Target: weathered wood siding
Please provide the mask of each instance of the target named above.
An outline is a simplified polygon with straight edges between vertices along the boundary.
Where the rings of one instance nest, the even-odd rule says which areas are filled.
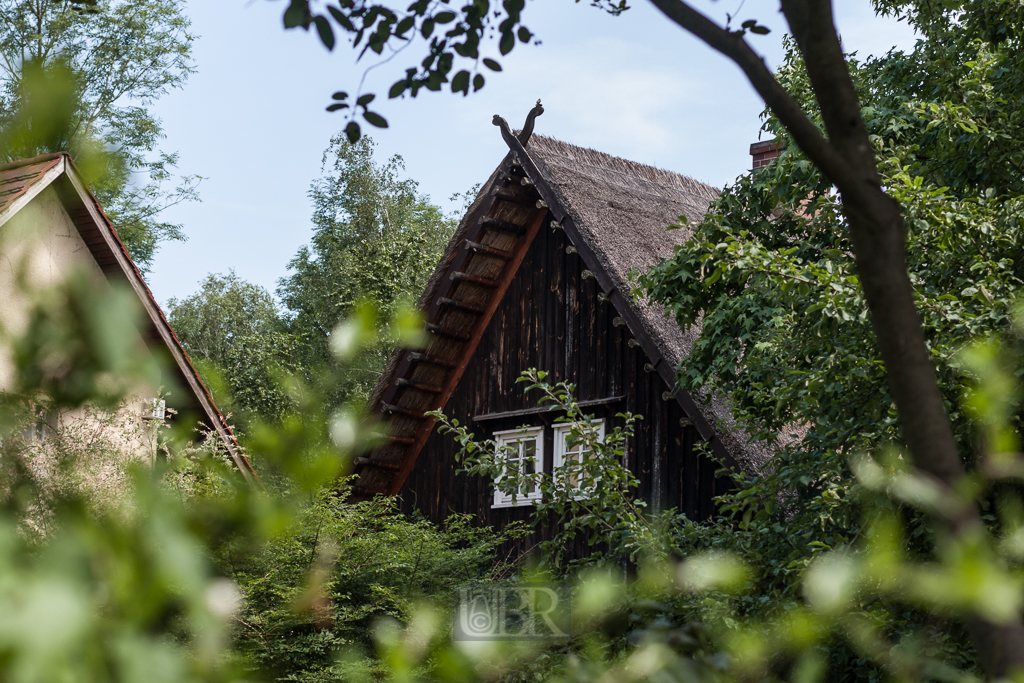
[[[641,349],[628,346],[631,336],[626,326],[615,327],[616,312],[610,304],[599,302],[596,281],[582,279],[583,263],[577,255],[566,253],[567,240],[563,232],[543,228],[537,236],[489,325],[474,356],[444,412],[469,426],[480,438],[491,437],[492,431],[546,423],[540,415],[474,422],[472,417],[538,406],[538,392],[524,393],[524,385],[515,383],[523,370],[534,368],[549,371],[551,383],[565,380],[576,384],[578,401],[624,396],[623,401],[593,408],[592,413],[614,427],[616,413],[627,411],[643,416],[627,453],[628,465],[640,481],[639,493],[654,510],[674,508],[693,519],[707,519],[713,512],[713,497],[723,492],[730,481],[713,477],[718,465],[693,451],[700,438],[692,426],[680,426],[685,415],[676,400],[661,399],[667,388],[658,374],[645,372],[646,357]],[[512,520],[529,520],[532,511],[529,507],[494,509],[492,481],[457,473],[455,440],[434,430],[402,490],[403,508],[419,510],[438,523],[452,512],[473,513],[485,524],[500,528]],[[553,449],[551,430],[545,430],[545,471],[550,471]],[[540,535],[519,545],[524,550],[548,535],[550,530],[541,530]]]

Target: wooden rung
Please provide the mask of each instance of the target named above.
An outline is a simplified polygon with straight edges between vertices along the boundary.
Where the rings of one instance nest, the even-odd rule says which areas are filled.
[[[356,457],[353,463],[357,466],[366,466],[393,471],[397,471],[401,469],[401,465],[394,463],[379,461],[364,457]]]
[[[438,394],[442,392],[442,388],[437,386],[419,382],[406,378],[398,378],[396,381],[396,385],[400,387],[408,387],[430,393]]]
[[[464,244],[466,249],[479,253],[510,261],[513,257],[512,252],[492,247],[468,240],[466,240]]]
[[[376,433],[373,436],[390,442],[395,444],[408,445],[412,445],[415,441],[415,439],[411,437],[403,437],[386,434]]]
[[[387,413],[400,414],[417,419],[422,419],[426,418],[425,412],[414,410],[393,404],[385,403],[382,402],[382,411]]]
[[[438,300],[438,304],[445,307],[455,308],[467,312],[478,315],[484,314],[485,310],[483,307],[473,304],[468,303],[445,297],[440,297]]]
[[[491,289],[497,288],[499,285],[498,281],[492,279],[461,272],[453,272],[450,277],[454,281],[458,281],[467,282]]]
[[[506,187],[499,187],[493,193],[496,198],[505,201],[511,202],[522,205],[529,205],[534,204],[536,195],[527,192],[519,187],[513,185]]]
[[[419,362],[428,363],[448,368],[453,368],[457,367],[457,362],[452,360],[445,359],[425,353],[417,352],[413,352],[408,355],[408,360],[411,362]]]
[[[526,234],[526,226],[510,222],[487,216],[480,219],[480,225],[486,228],[521,236]]]
[[[436,335],[442,336],[461,341],[467,341],[471,338],[469,334],[448,329],[433,323],[425,323],[425,329],[429,332]]]

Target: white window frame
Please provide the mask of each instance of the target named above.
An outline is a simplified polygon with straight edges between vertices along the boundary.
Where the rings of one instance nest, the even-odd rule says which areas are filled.
[[[574,425],[573,423],[554,424],[553,430],[554,434],[553,445],[553,473],[555,477],[559,476],[559,469],[565,465],[568,454],[566,444]],[[575,489],[578,493],[574,498],[579,499],[588,497],[592,493],[593,483],[584,488],[581,482],[577,482]],[[605,436],[605,419],[593,420],[599,441],[603,441]],[[582,442],[576,446],[572,456],[578,455]]]
[[[520,462],[522,462],[522,443],[533,440],[536,444],[533,458],[534,464],[534,473],[544,473],[544,427],[534,427],[499,431],[494,433],[495,441],[501,446],[518,446],[520,455]],[[502,480],[499,476],[495,482],[493,508],[506,508],[529,505],[533,505],[534,501],[541,499],[542,495],[539,485],[532,491],[525,495],[516,493],[506,494],[499,489],[497,485]]]

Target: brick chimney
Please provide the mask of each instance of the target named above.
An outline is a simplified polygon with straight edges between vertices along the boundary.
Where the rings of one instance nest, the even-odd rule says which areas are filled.
[[[752,169],[755,170],[770,165],[774,159],[778,157],[784,146],[777,140],[771,140],[754,143],[750,147],[750,153],[752,157]]]

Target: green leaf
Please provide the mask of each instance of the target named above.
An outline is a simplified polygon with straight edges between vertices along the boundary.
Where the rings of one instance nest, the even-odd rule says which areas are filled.
[[[411,15],[401,20],[397,25],[394,31],[394,35],[398,37],[404,37],[404,35],[409,29],[413,27],[415,20]]]
[[[375,99],[375,94],[365,94],[359,97],[356,102],[357,105],[365,107],[367,105]]]
[[[335,103],[330,105],[325,109],[329,112],[332,112],[344,109],[349,108],[350,105],[343,103]]]
[[[393,99],[401,96],[408,87],[408,84],[406,80],[400,80],[392,85],[389,91],[389,99]]]
[[[347,15],[346,15],[339,9],[329,5],[327,8],[329,12],[336,22],[349,31],[354,31],[356,30],[354,25]]]
[[[377,128],[388,128],[388,123],[385,118],[378,114],[370,111],[365,111],[363,116],[366,121]]]
[[[497,61],[490,58],[484,58],[482,61],[484,65],[493,71],[498,72],[502,71],[502,67]]]
[[[766,35],[770,33],[770,29],[764,26],[755,26],[750,29],[750,32],[755,34],[762,35]]]
[[[460,70],[452,80],[451,87],[452,92],[455,93],[462,92],[464,95],[468,93],[470,78],[470,73],[465,70]]]
[[[485,82],[484,76],[481,74],[476,74],[473,79],[473,86],[474,92],[478,91],[484,86]]]
[[[438,24],[446,24],[452,22],[456,17],[455,12],[445,11],[437,14],[433,17],[434,22]]]
[[[515,44],[515,36],[509,31],[503,33],[499,43],[499,50],[502,56],[506,55],[511,52]]]
[[[343,91],[339,91],[332,94],[332,99],[340,101],[346,100],[349,94]]]
[[[432,18],[428,18],[423,21],[421,28],[421,34],[424,39],[429,39],[434,29],[434,21]]]
[[[335,45],[335,38],[333,30],[325,16],[319,15],[313,18],[314,23],[320,38],[329,51],[332,51]]]
[[[525,27],[521,26],[518,30],[518,36],[521,42],[528,43],[532,37],[532,33]]]
[[[348,139],[351,144],[358,142],[361,136],[361,132],[359,124],[351,120],[347,125],[344,130]]]
[[[284,27],[287,29],[295,28],[300,26],[308,30],[311,17],[308,4],[308,0],[293,0],[285,11],[283,17]]]

